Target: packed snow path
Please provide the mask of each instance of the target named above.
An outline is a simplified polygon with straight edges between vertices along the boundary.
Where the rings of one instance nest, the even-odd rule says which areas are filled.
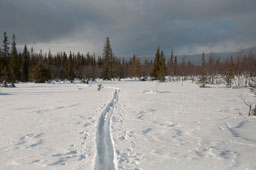
[[[113,97],[109,104],[106,106],[101,115],[98,122],[97,133],[96,141],[97,145],[97,155],[95,167],[95,170],[115,170],[114,159],[114,151],[111,134],[110,133],[110,120],[115,106],[118,100],[118,96],[119,90],[115,88]]]

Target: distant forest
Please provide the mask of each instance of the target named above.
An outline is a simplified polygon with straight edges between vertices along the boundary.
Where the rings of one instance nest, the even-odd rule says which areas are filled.
[[[184,59],[178,63],[172,49],[171,54],[167,55],[157,46],[154,60],[147,60],[142,61],[135,54],[130,58],[122,58],[115,56],[112,50],[109,37],[107,37],[105,42],[102,56],[96,56],[89,53],[85,54],[69,52],[70,53],[60,52],[53,55],[50,50],[46,53],[41,52],[37,53],[31,48],[29,50],[25,44],[23,52],[18,52],[16,46],[16,38],[14,33],[10,43],[7,33],[4,31],[2,45],[0,49],[0,81],[3,86],[13,86],[17,82],[30,82],[43,83],[52,80],[70,80],[71,82],[76,78],[83,80],[84,83],[97,78],[101,78],[105,80],[119,79],[130,77],[134,77],[138,80],[154,80],[165,81],[168,75],[169,81],[178,80],[193,79],[198,76],[203,88],[206,83],[217,83],[217,77],[221,77],[226,81],[227,86],[231,86],[232,81],[235,77],[240,78],[244,78],[247,80],[244,86],[249,85],[251,78],[255,76],[256,70],[256,55],[230,56],[226,56],[226,60],[222,61],[217,58],[211,57],[206,61],[204,54],[202,52],[202,61],[201,65],[196,65],[189,61]]]

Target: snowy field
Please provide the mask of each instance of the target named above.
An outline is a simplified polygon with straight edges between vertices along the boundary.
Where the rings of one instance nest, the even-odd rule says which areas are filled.
[[[247,116],[248,108],[241,99],[241,95],[248,103],[255,103],[256,99],[253,94],[247,88],[237,88],[229,89],[222,85],[217,85],[206,88],[201,88],[189,81],[183,82],[161,83],[156,93],[157,82],[137,82],[125,80],[127,81],[97,82],[90,84],[35,84],[31,83],[17,84],[17,88],[1,88],[0,95],[0,170],[49,170],[53,169],[68,170],[106,170],[110,169],[137,170],[207,170],[231,170],[235,169],[244,170],[256,170],[256,118]],[[102,83],[104,87],[101,91],[97,91],[97,83]]]

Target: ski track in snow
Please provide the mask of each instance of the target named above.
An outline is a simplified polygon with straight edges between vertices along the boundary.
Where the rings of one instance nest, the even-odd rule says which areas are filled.
[[[119,89],[113,88],[111,88],[115,90],[114,91],[113,97],[109,104],[107,105],[101,114],[101,115],[98,122],[97,131],[96,144],[97,142],[97,154],[95,166],[95,170],[115,170],[114,157],[114,151],[113,142],[110,129],[111,127],[111,119],[114,109],[115,106],[118,101],[118,97]]]

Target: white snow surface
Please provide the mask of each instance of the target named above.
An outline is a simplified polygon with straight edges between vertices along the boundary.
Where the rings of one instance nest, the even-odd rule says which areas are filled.
[[[129,80],[119,81],[102,81],[98,80],[92,84],[67,83],[43,84],[26,83],[17,84],[17,88],[0,88],[0,170],[49,170],[53,169],[68,170],[150,170],[182,170],[186,169],[193,170],[204,170],[208,169],[215,170],[256,170],[256,117],[248,117],[248,108],[242,101],[241,97],[249,103],[256,103],[255,95],[246,88],[225,88],[225,85],[212,85],[207,88],[201,88],[189,81],[160,83],[154,82],[142,82]],[[97,92],[97,84],[103,84],[103,89]]]

